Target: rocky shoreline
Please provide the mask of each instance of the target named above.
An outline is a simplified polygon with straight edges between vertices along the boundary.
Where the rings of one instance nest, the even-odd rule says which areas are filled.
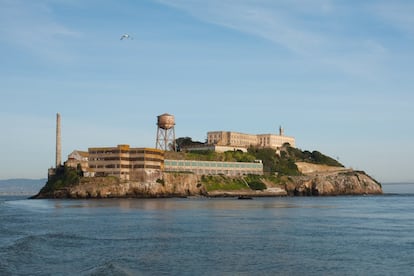
[[[359,195],[378,194],[382,194],[382,188],[380,183],[362,171],[357,171],[350,170],[331,173],[326,173],[311,175],[291,177],[292,181],[286,185],[286,190],[289,195],[298,196],[325,196],[348,195]]]
[[[312,173],[300,176],[293,176],[283,177],[280,182],[276,183],[270,181],[264,178],[261,181],[265,184],[266,188],[262,190],[253,190],[248,187],[235,190],[209,190],[202,181],[201,177],[193,174],[167,173],[162,173],[162,181],[158,178],[147,179],[139,182],[123,182],[118,179],[112,178],[82,178],[79,184],[47,192],[40,192],[31,198],[69,198],[73,199],[96,198],[151,198],[184,197],[200,196],[207,197],[236,197],[240,196],[257,197],[304,196],[324,196],[382,194],[381,184],[364,172],[360,171],[346,170]]]

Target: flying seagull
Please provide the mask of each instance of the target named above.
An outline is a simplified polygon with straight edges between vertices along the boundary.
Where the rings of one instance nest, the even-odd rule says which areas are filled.
[[[127,39],[133,39],[133,37],[128,34],[123,34],[120,39],[120,40]]]

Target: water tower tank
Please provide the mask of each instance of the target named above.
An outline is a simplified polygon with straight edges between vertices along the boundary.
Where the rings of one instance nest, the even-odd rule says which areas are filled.
[[[157,116],[157,124],[159,128],[166,130],[173,128],[175,124],[175,121],[174,116],[167,113]]]

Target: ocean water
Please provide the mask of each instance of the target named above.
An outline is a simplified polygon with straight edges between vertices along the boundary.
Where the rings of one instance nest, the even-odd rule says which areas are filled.
[[[251,200],[194,198],[180,199],[119,199],[97,200],[28,200],[22,197],[0,197],[0,275],[414,275],[414,184],[384,185],[384,196],[295,197],[257,198]]]

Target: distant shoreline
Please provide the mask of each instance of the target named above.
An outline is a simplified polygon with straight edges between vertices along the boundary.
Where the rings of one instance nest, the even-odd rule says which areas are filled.
[[[384,185],[414,185],[414,181],[410,182],[384,182],[380,184]]]

